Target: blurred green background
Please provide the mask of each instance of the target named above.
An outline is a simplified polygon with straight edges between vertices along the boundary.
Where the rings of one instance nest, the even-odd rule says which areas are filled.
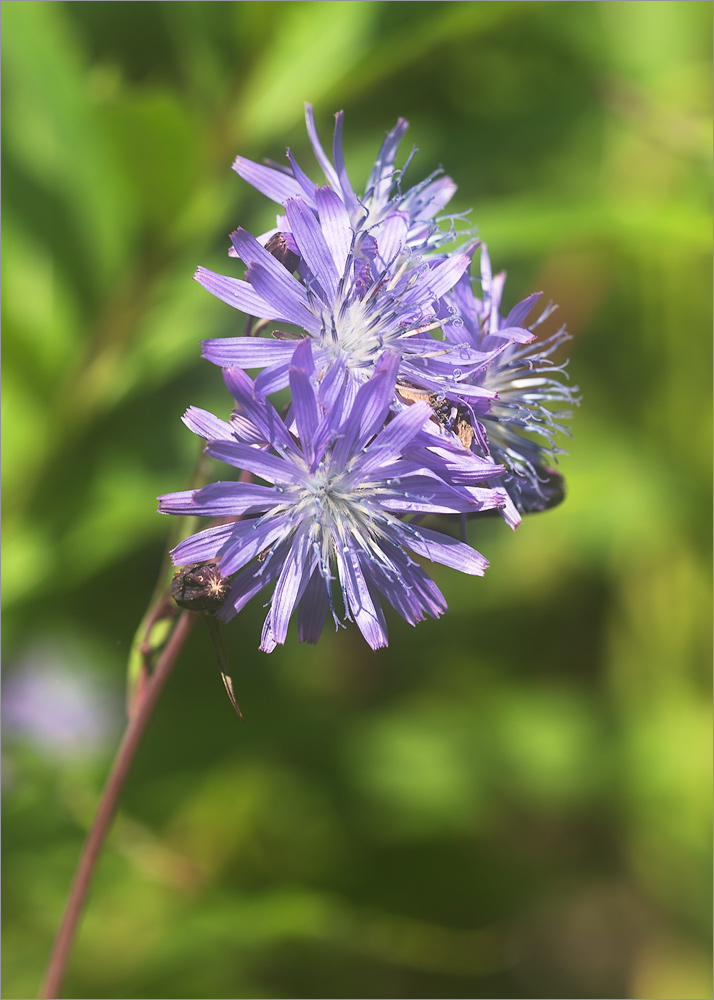
[[[514,535],[499,520],[473,524],[471,539],[493,564],[483,581],[436,569],[451,614],[413,630],[392,614],[389,650],[371,654],[354,627],[304,648],[293,638],[269,657],[257,651],[264,608],[251,605],[225,633],[247,724],[240,726],[226,700],[203,629],[195,629],[151,725],[100,868],[68,974],[67,997],[525,997],[710,998],[710,738],[711,4],[699,2],[292,2],[10,2],[3,6],[4,211],[3,296],[4,884],[4,997],[35,996],[79,850],[122,726],[124,671],[129,644],[151,594],[170,524],[154,512],[156,495],[185,487],[197,445],[179,418],[189,403],[226,415],[230,404],[217,369],[199,359],[199,339],[238,333],[242,318],[190,280],[196,264],[240,275],[226,255],[228,232],[240,224],[258,233],[271,226],[275,208],[229,170],[234,155],[281,160],[286,144],[317,178],[303,123],[303,100],[314,102],[322,140],[330,142],[333,112],[345,108],[347,163],[356,188],[362,186],[384,133],[402,114],[420,151],[409,173],[413,183],[442,163],[459,185],[455,208],[470,209],[497,267],[507,269],[506,306],[542,288],[572,332],[570,373],[584,395],[562,465],[570,491],[563,507],[528,519]]]

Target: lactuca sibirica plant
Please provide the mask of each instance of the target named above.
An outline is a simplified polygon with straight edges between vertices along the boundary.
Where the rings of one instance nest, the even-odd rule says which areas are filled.
[[[482,576],[489,562],[466,542],[466,520],[497,513],[513,530],[524,514],[552,507],[564,498],[564,480],[556,470],[558,433],[567,433],[568,408],[577,401],[554,354],[568,336],[563,328],[539,343],[535,330],[553,309],[533,315],[540,293],[504,307],[504,274],[493,274],[486,246],[464,225],[464,216],[444,213],[456,187],[440,170],[410,188],[404,178],[415,151],[399,169],[395,157],[408,123],[401,118],[383,141],[364,191],[358,195],[347,173],[342,146],[343,113],[337,115],[331,159],[321,147],[310,105],[306,108],[307,129],[322,177],[315,182],[288,151],[286,165],[261,165],[238,156],[233,166],[239,175],[280,206],[274,229],[255,237],[241,227],[230,236],[231,275],[199,268],[194,277],[211,293],[249,318],[242,336],[204,341],[203,356],[221,369],[233,406],[225,419],[191,406],[183,421],[205,444],[204,453],[226,464],[226,479],[159,497],[161,513],[210,519],[206,527],[171,548],[175,577],[162,570],[154,597],[136,635],[129,661],[129,722],[80,859],[40,995],[59,997],[63,975],[91,877],[130,766],[158,698],[194,622],[202,614],[208,624],[226,690],[241,719],[218,625],[231,620],[258,594],[268,608],[259,647],[268,653],[285,642],[294,617],[300,641],[316,643],[327,621],[339,628],[353,621],[372,650],[387,645],[386,603],[412,625],[447,611],[443,595],[423,567],[424,560]],[[290,402],[280,407],[274,395],[288,389]]]
[[[188,427],[207,441],[205,453],[244,473],[242,478],[160,497],[160,512],[222,519],[172,549],[174,565],[211,561],[231,586],[218,618],[227,622],[264,588],[273,588],[260,646],[265,652],[286,641],[289,620],[296,610],[300,641],[316,642],[328,617],[338,626],[353,620],[372,649],[388,643],[381,597],[411,624],[446,611],[444,598],[414,556],[480,575],[488,561],[463,541],[423,524],[430,514],[467,516],[495,510],[515,529],[524,513],[548,508],[563,499],[563,480],[553,466],[574,394],[551,355],[567,337],[564,328],[538,345],[535,330],[552,309],[529,321],[541,293],[535,293],[503,314],[504,274],[494,276],[485,244],[457,231],[460,216],[442,214],[456,185],[440,171],[410,189],[394,160],[407,124],[402,118],[385,138],[363,194],[357,195],[347,173],[342,146],[343,112],[337,114],[331,160],[321,147],[310,105],[306,106],[307,129],[324,181],[313,182],[288,149],[285,167],[261,165],[238,156],[233,166],[239,175],[281,206],[274,229],[255,237],[242,228],[232,233],[230,255],[245,264],[244,278],[218,274],[201,267],[194,276],[208,291],[251,318],[250,335],[204,341],[203,356],[221,367],[235,406],[228,421],[191,407],[183,418]],[[272,405],[270,396],[289,386],[292,402],[282,414]],[[477,277],[470,274],[475,257],[480,261]],[[261,369],[253,381],[245,370]]]

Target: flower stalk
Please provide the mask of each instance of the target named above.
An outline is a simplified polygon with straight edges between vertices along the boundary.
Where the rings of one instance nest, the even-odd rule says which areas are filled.
[[[65,909],[54,944],[40,995],[43,1000],[60,997],[66,967],[83,908],[101,850],[111,827],[118,802],[137,752],[158,700],[197,617],[193,612],[183,611],[177,620],[153,672],[144,682],[142,695],[136,702],[134,712],[129,721],[102,793],[95,817],[86,839],[73,880]]]

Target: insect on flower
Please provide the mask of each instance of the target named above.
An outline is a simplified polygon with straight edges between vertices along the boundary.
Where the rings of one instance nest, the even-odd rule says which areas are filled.
[[[230,593],[216,617],[227,622],[252,598],[270,584],[274,587],[260,646],[265,652],[286,641],[289,620],[297,608],[300,641],[316,642],[329,612],[338,627],[345,619],[355,621],[369,645],[375,649],[387,644],[387,627],[379,598],[384,598],[412,625],[428,614],[438,618],[446,609],[445,598],[412,555],[419,555],[469,574],[483,575],[488,561],[467,544],[413,522],[412,516],[430,513],[464,513],[497,508],[506,504],[505,491],[482,486],[483,481],[499,477],[504,468],[467,450],[431,423],[432,409],[424,402],[391,415],[399,357],[394,352],[383,355],[372,377],[353,393],[346,392],[346,367],[337,364],[322,374],[316,368],[309,338],[296,348],[289,375],[293,404],[284,422],[269,402],[256,395],[254,382],[238,368],[223,373],[240,411],[268,442],[266,447],[246,443],[224,423],[216,420],[216,428],[229,428],[220,439],[209,439],[206,454],[252,473],[269,485],[230,481],[160,497],[159,510],[165,513],[241,517],[237,522],[210,527],[179,544],[171,554],[176,565],[214,559],[220,576],[232,578]],[[186,420],[200,434],[207,432],[206,418]]]

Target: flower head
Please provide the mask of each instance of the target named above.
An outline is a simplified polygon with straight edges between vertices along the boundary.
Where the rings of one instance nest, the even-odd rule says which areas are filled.
[[[412,518],[429,513],[464,513],[497,508],[507,502],[503,490],[484,488],[483,482],[497,477],[504,469],[466,450],[430,423],[431,409],[423,403],[390,417],[399,359],[395,353],[382,354],[371,378],[350,394],[344,363],[337,363],[320,379],[309,339],[295,349],[288,373],[293,405],[284,422],[266,399],[256,394],[254,383],[237,367],[223,373],[244,422],[242,433],[233,432],[231,424],[194,409],[185,420],[202,437],[220,430],[220,438],[210,438],[205,452],[231,465],[248,471],[270,485],[230,481],[160,497],[160,512],[241,518],[206,529],[180,543],[171,554],[176,565],[215,560],[222,577],[234,577],[229,597],[217,617],[227,621],[267,585],[275,584],[260,646],[267,652],[286,639],[289,620],[297,607],[300,641],[316,642],[328,613],[341,625],[333,596],[337,584],[346,618],[354,620],[372,649],[386,645],[387,633],[380,595],[413,625],[427,614],[437,617],[447,609],[441,593],[411,553],[481,576],[488,562],[467,544],[417,524]],[[246,442],[247,426],[268,445]]]
[[[405,243],[409,248],[423,250],[432,249],[454,239],[453,229],[441,230],[434,218],[447,204],[457,189],[454,181],[439,170],[411,188],[402,191],[401,180],[416,151],[412,150],[406,165],[398,170],[395,165],[397,150],[409,123],[401,117],[392,130],[387,133],[369,177],[365,191],[361,197],[356,194],[346,170],[342,142],[344,111],[335,115],[332,162],[325,152],[318,138],[312,106],[306,103],[305,112],[307,130],[316,158],[331,191],[339,198],[347,213],[349,224],[354,231],[369,232],[396,212],[407,221]],[[289,198],[300,197],[314,211],[319,211],[317,192],[319,188],[300,167],[288,148],[286,152],[288,165],[261,165],[240,156],[234,161],[233,168],[240,176],[278,204],[283,205]],[[282,231],[290,229],[284,217],[278,215],[277,228]]]
[[[265,368],[257,383],[258,391],[265,394],[285,386],[296,339],[308,334],[313,340],[318,368],[344,362],[350,380],[359,385],[371,376],[383,352],[396,349],[400,356],[400,377],[433,393],[453,384],[455,370],[463,374],[482,366],[485,356],[464,343],[450,345],[435,342],[428,332],[438,325],[439,302],[471,264],[468,252],[417,260],[407,245],[408,221],[403,214],[393,213],[369,233],[354,233],[343,201],[328,186],[316,190],[317,213],[300,197],[288,198],[285,207],[290,228],[288,249],[298,260],[296,276],[247,231],[240,229],[230,236],[237,254],[247,266],[245,282],[200,268],[195,277],[205,288],[229,304],[249,314],[299,327],[299,334],[275,330],[273,338],[241,337],[204,341],[203,356],[224,367]],[[464,382],[463,394],[475,399],[492,399],[494,394],[472,382]]]
[[[318,367],[343,359],[350,377],[357,385],[370,377],[384,350],[396,350],[401,354],[400,380],[437,393],[452,385],[455,373],[481,365],[484,358],[464,343],[456,346],[435,345],[429,331],[438,326],[439,301],[467,269],[475,244],[445,254],[440,247],[454,238],[453,225],[446,234],[433,218],[456,190],[450,178],[433,176],[408,191],[401,191],[401,172],[394,167],[397,148],[408,124],[402,118],[385,138],[362,198],[356,196],[346,171],[342,147],[343,112],[337,114],[332,164],[318,140],[311,106],[306,106],[306,120],[313,148],[328,182],[320,187],[308,178],[288,151],[288,167],[266,166],[238,157],[233,166],[241,176],[284,207],[275,229],[257,238],[241,228],[231,235],[231,253],[248,267],[243,281],[199,267],[194,277],[212,294],[265,324],[275,321],[298,329],[273,331],[272,338],[229,338],[204,342],[203,356],[224,367],[265,368],[257,383],[259,393],[269,393],[284,386],[296,339],[311,336]],[[463,393],[475,401],[493,398],[490,392],[469,381]]]
[[[470,276],[465,273],[454,287],[445,294],[440,307],[443,334],[449,344],[465,344],[490,359],[469,379],[495,395],[486,409],[478,413],[469,407],[474,434],[472,448],[506,467],[507,472],[501,481],[514,505],[521,512],[543,510],[561,501],[564,495],[563,479],[552,467],[562,450],[555,443],[556,434],[568,434],[567,421],[571,412],[560,408],[577,404],[577,387],[570,387],[562,380],[566,365],[554,363],[551,356],[569,337],[564,327],[542,342],[537,343],[535,330],[556,308],[550,304],[536,320],[526,324],[526,320],[542,293],[534,293],[515,306],[504,319],[500,311],[505,274],[493,275],[486,246],[481,247],[481,299],[474,296]],[[463,395],[461,386],[455,385],[447,395],[453,411],[452,422],[468,400]]]

